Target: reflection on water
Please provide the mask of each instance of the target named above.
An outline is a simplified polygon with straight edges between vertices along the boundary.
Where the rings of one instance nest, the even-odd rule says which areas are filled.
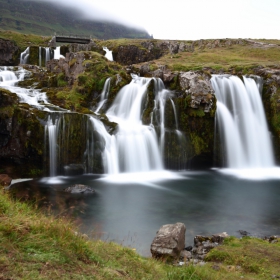
[[[279,205],[280,197],[280,179],[270,180],[247,180],[229,176],[215,171],[207,172],[185,172],[164,180],[152,182],[151,184],[120,182],[116,184],[111,180],[107,181],[96,176],[87,175],[73,178],[65,177],[53,182],[43,181],[28,181],[13,185],[17,197],[33,198],[42,207],[48,211],[52,209],[57,215],[67,215],[73,217],[80,226],[81,231],[109,241],[113,240],[126,246],[130,246],[137,249],[138,253],[146,256],[150,255],[149,249],[152,241],[161,225],[170,223],[183,222],[186,226],[186,245],[192,245],[194,235],[203,234],[207,235],[225,231],[232,235],[238,236],[238,230],[245,230],[254,235],[260,236],[265,235],[280,234],[280,209]],[[85,184],[96,190],[95,194],[85,195],[64,193],[63,189],[74,183]]]

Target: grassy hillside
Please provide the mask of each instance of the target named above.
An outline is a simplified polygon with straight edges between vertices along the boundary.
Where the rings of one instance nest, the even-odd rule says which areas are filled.
[[[21,33],[42,35],[45,36],[50,36],[54,34],[54,32],[65,34],[79,34],[90,35],[94,38],[104,39],[113,38],[149,38],[148,33],[144,30],[139,30],[118,24],[113,23],[84,20],[80,19],[74,10],[62,8],[59,8],[49,3],[43,2],[12,0],[0,0],[0,29],[5,30],[13,30]]]

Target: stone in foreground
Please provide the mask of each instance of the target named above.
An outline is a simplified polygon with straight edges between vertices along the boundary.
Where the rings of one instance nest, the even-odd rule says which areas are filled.
[[[177,259],[179,256],[181,251],[184,250],[185,244],[185,234],[186,228],[183,223],[178,223],[172,224],[163,225],[159,230],[151,245],[151,252],[153,258],[166,260]]]

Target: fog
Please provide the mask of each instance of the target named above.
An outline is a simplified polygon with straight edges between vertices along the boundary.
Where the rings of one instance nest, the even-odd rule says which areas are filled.
[[[49,2],[64,8],[67,7],[75,8],[82,18],[115,22],[134,27],[140,27],[145,29],[156,38],[161,39],[184,39],[186,40],[218,38],[269,38],[280,39],[280,33],[278,30],[280,23],[280,0],[237,0],[233,1],[227,0],[174,0],[170,1],[150,0],[143,0],[139,1],[131,0],[82,0],[78,1],[74,0],[55,0],[33,0],[31,1]]]

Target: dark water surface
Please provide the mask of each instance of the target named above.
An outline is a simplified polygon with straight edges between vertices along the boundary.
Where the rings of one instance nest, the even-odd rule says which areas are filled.
[[[168,179],[151,183],[114,183],[102,180],[98,176],[86,175],[79,177],[66,177],[60,178],[61,182],[36,180],[20,183],[13,185],[17,197],[34,198],[40,206],[58,215],[73,216],[79,225],[81,231],[93,236],[109,241],[114,241],[126,246],[136,248],[137,252],[146,256],[150,255],[150,245],[158,229],[164,224],[183,222],[186,226],[186,245],[193,245],[193,237],[198,234],[207,235],[225,231],[231,235],[239,236],[238,230],[245,230],[253,235],[260,236],[276,234],[280,234],[280,179],[270,180],[246,180],[213,171],[207,172],[188,172],[178,173],[182,178]],[[88,195],[76,194],[69,194],[62,191],[71,184],[85,184],[93,188],[97,193]]]

